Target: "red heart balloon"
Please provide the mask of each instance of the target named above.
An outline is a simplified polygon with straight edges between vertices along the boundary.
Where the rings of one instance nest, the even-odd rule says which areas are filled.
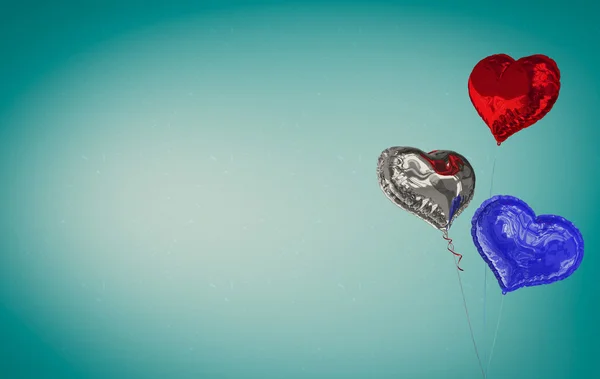
[[[468,88],[470,99],[481,118],[487,124],[499,145],[512,135],[519,131],[532,125],[544,117],[551,109],[558,98],[560,87],[560,72],[555,61],[545,55],[534,55],[521,58],[516,61],[508,55],[500,54],[487,57],[478,62],[469,77]]]

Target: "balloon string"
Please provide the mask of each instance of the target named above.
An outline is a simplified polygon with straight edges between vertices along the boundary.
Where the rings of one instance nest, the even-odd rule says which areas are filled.
[[[459,271],[465,271],[460,267],[460,263],[462,259],[462,254],[458,253],[454,250],[453,240],[448,236],[448,232],[446,229],[443,234],[443,238],[448,242],[447,249],[450,252],[456,257],[458,257],[458,261],[456,262],[456,266]]]
[[[494,159],[491,173],[491,177],[490,192],[489,197],[491,198],[493,191],[494,177],[496,162],[496,156],[495,154]]]
[[[482,363],[474,336],[473,330],[467,305],[460,273],[460,271],[464,271],[459,267],[460,258],[463,256],[453,251],[455,250],[451,240],[448,236],[448,232],[446,229],[444,232],[444,239],[448,241],[448,250],[454,254],[454,259],[456,266],[456,270],[464,307],[471,337],[480,369],[482,373],[484,379],[486,378],[486,373]],[[458,255],[458,261],[456,260]]]
[[[504,301],[505,296],[503,295],[501,299],[500,308],[497,322],[493,340],[486,368],[486,375],[489,371],[489,367],[491,363],[495,345],[500,323],[501,317]]]
[[[485,332],[487,328],[487,276],[488,268],[485,262],[483,266],[484,268],[484,283],[483,290],[484,288],[483,299],[483,322],[484,338],[486,334]],[[490,185],[489,198],[492,198],[494,180],[495,166],[496,166],[497,150],[495,150],[494,155],[493,163],[491,173],[491,181]],[[483,351],[484,358],[485,360],[485,351]],[[487,374],[487,367],[486,372]]]

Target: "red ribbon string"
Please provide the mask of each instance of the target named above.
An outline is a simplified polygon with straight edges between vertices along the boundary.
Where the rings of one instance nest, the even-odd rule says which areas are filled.
[[[465,271],[460,267],[460,263],[462,259],[462,254],[455,252],[453,243],[453,240],[449,237],[447,232],[444,232],[443,236],[444,240],[448,241],[447,250],[450,252],[456,257],[458,257],[458,261],[456,263],[457,269],[461,271]]]

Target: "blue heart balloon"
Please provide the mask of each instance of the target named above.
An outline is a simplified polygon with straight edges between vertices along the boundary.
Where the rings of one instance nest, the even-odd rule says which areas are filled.
[[[536,217],[535,212],[523,201],[513,196],[495,196],[483,202],[472,218],[472,237],[478,252],[494,273],[504,294],[528,286],[544,285],[569,277],[579,266],[583,258],[584,250],[584,242],[581,233],[571,222],[559,216],[553,215],[541,215]]]

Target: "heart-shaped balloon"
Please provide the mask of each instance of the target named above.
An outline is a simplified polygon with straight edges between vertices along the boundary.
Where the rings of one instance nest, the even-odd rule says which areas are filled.
[[[504,294],[518,289],[522,287],[548,284],[569,277],[579,266],[583,258],[584,248],[583,238],[578,229],[568,220],[556,215],[544,215],[536,216],[533,210],[523,201],[511,196],[495,196],[485,201],[476,212],[472,220],[472,237],[478,251],[495,275]]]
[[[499,54],[484,58],[475,66],[469,78],[468,87],[470,99],[481,118],[487,124],[499,145],[512,135],[519,131],[532,125],[544,117],[551,109],[558,98],[560,87],[560,72],[555,61],[545,55],[534,55],[521,58],[516,61],[506,54]]]
[[[465,157],[455,152],[438,150],[427,153],[412,147],[392,147],[383,151],[378,160],[377,174],[380,187],[386,196],[398,206],[419,217],[431,225],[443,231],[449,229],[453,221],[468,205],[474,195],[475,183],[475,174],[472,167]]]

